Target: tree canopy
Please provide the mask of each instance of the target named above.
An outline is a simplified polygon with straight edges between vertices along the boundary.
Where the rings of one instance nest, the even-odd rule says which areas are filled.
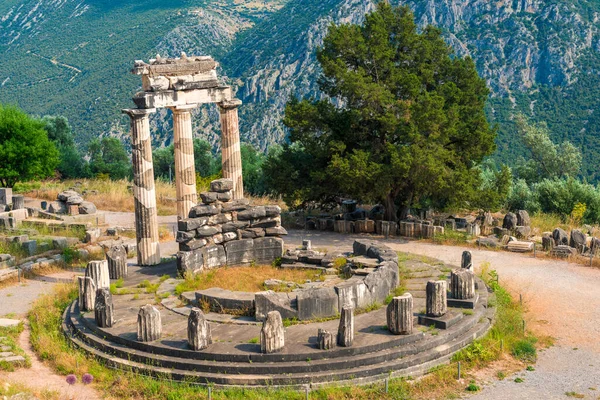
[[[479,171],[475,166],[495,150],[495,132],[490,128],[484,112],[488,91],[484,80],[479,77],[472,59],[456,57],[441,36],[440,30],[430,26],[419,32],[409,7],[392,7],[386,2],[379,2],[375,11],[367,15],[363,26],[349,24],[331,25],[317,56],[323,71],[319,84],[325,99],[292,99],[286,107],[284,123],[289,129],[290,143],[271,155],[265,163],[267,183],[293,207],[312,201],[327,201],[339,196],[349,196],[364,201],[379,201],[385,205],[388,219],[396,219],[395,206],[431,205],[444,206],[466,202],[479,184]]]
[[[34,119],[16,107],[3,105],[0,104],[0,184],[4,187],[12,187],[18,182],[36,179],[42,179],[52,175],[59,162],[59,154],[53,142],[49,140],[48,135],[44,128],[44,124],[38,120]]]
[[[88,150],[90,158],[89,165],[91,172],[96,176],[100,175],[109,177],[111,179],[123,179],[128,178],[132,175],[131,164],[126,151],[122,143],[119,139],[112,137],[105,137],[101,140],[95,139],[90,144]]]
[[[74,178],[89,177],[90,173],[89,167],[82,155],[76,148],[73,133],[68,121],[64,116],[44,116],[41,120],[50,140],[54,143],[59,153],[60,161],[57,170],[62,178]]]

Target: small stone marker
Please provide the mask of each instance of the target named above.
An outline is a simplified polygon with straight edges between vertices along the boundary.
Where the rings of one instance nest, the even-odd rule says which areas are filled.
[[[472,253],[469,251],[464,251],[462,254],[461,267],[464,269],[473,270],[472,257]]]
[[[92,261],[88,263],[85,274],[86,277],[90,277],[93,279],[97,289],[105,288],[108,289],[110,288],[110,281],[108,265],[107,261]]]
[[[191,312],[188,319],[188,342],[191,349],[195,351],[206,349],[212,343],[212,339],[210,326],[203,313],[199,308],[192,308]]]
[[[387,307],[387,325],[390,332],[396,335],[407,335],[412,333],[413,327],[413,297],[409,292],[399,297],[394,297]]]
[[[119,279],[127,277],[127,251],[123,245],[113,245],[106,253],[106,259],[108,264],[109,274],[110,279]]]
[[[138,341],[145,342],[149,342],[157,340],[161,337],[162,331],[161,315],[159,310],[155,307],[149,304],[141,307],[138,313],[137,328],[137,335]]]
[[[93,311],[95,307],[96,291],[96,287],[94,282],[91,277],[86,277],[78,276],[79,294],[79,305],[80,311]]]
[[[112,296],[109,289],[98,289],[97,291],[95,303],[95,320],[98,326],[102,328],[108,328],[113,326],[114,322],[114,310]]]
[[[280,313],[277,311],[272,311],[267,314],[267,318],[263,324],[260,335],[261,352],[269,354],[280,351],[285,346],[285,337],[283,324]]]
[[[351,347],[353,342],[354,336],[354,307],[351,305],[345,305],[342,309],[338,332],[337,338],[337,342],[339,346],[346,347]]]
[[[312,247],[311,240],[303,240],[302,243],[302,249],[305,250],[312,250]]]
[[[444,315],[447,311],[447,281],[428,281],[426,288],[426,312],[427,316],[432,317],[440,317]]]
[[[334,348],[336,345],[335,335],[332,333],[326,330],[319,328],[318,333],[318,348],[322,350],[328,350]]]
[[[464,269],[457,269],[452,271],[451,276],[451,291],[453,299],[459,299],[464,300],[471,299],[475,297],[475,279],[474,274],[470,270]]]

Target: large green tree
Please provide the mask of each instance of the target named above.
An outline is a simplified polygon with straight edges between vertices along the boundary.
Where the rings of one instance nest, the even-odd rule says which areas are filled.
[[[129,178],[132,174],[131,165],[127,153],[123,144],[119,139],[112,137],[105,137],[101,140],[95,139],[89,145],[88,150],[90,159],[89,164],[92,173],[96,176],[101,175],[108,176],[113,180]]]
[[[395,207],[401,205],[406,215],[407,208],[415,204],[444,206],[464,203],[479,184],[479,170],[474,167],[495,150],[495,132],[490,128],[484,112],[488,91],[484,81],[478,76],[473,60],[456,56],[442,38],[439,29],[427,27],[420,31],[416,27],[413,14],[408,7],[393,7],[382,1],[373,13],[368,14],[363,25],[344,24],[330,27],[317,56],[323,71],[319,87],[327,97],[321,100],[293,100],[287,105],[284,122],[289,129],[290,142],[280,151],[270,156],[265,165],[267,184],[293,205],[326,200],[345,195],[365,201],[378,201],[384,203],[388,219],[396,218]]]
[[[71,127],[65,117],[61,116],[45,116],[41,120],[50,140],[54,143],[58,150],[60,161],[57,170],[62,178],[78,178],[89,177],[90,171],[87,163],[80,152],[76,149],[74,138]]]
[[[59,154],[53,142],[48,139],[43,123],[31,117],[16,107],[3,105],[0,104],[0,186],[5,187],[11,187],[18,182],[36,179],[42,179],[52,175],[59,162]]]

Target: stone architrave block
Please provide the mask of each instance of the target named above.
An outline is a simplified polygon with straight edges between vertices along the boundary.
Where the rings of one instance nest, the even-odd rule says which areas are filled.
[[[96,285],[91,277],[86,277],[78,276],[79,298],[79,305],[80,311],[93,311],[95,307],[96,293]]]
[[[245,239],[239,240],[232,241],[225,243],[226,264],[231,266],[232,265],[237,265],[248,264],[252,263],[255,259],[254,246],[254,240],[250,239]]]
[[[473,272],[469,270],[465,269],[457,269],[451,272],[451,294],[454,299],[464,300],[471,299],[475,297],[475,277]]]
[[[427,316],[432,317],[440,317],[446,314],[447,310],[447,281],[428,281],[426,287],[426,312]]]
[[[112,295],[109,289],[98,289],[96,293],[95,308],[95,320],[97,325],[102,328],[108,328],[113,326],[114,322],[114,311]]]
[[[329,317],[338,314],[338,297],[334,288],[313,288],[297,292],[298,320],[309,320],[317,318]]]
[[[472,257],[472,253],[469,251],[464,251],[462,254],[461,264],[461,268],[471,270],[472,272],[473,268]]]
[[[188,318],[188,344],[192,350],[197,351],[208,348],[212,343],[212,339],[210,326],[203,313],[199,308],[192,308],[192,309]]]
[[[283,257],[284,249],[284,242],[281,238],[277,237],[265,237],[263,238],[257,238],[253,240],[254,244],[254,258],[257,263],[270,263],[275,259]]]
[[[203,254],[202,249],[191,251],[181,251],[177,253],[177,270],[179,276],[184,277],[188,274],[195,274],[200,272],[204,269]]]
[[[387,307],[386,313],[387,321],[387,325],[390,332],[396,335],[407,335],[412,333],[413,327],[413,299],[411,294],[407,293],[402,296],[394,297]]]
[[[106,260],[102,261],[90,261],[87,266],[85,274],[86,277],[91,277],[95,284],[97,289],[110,288],[110,280],[109,273],[108,264]]]
[[[326,330],[319,328],[317,338],[318,348],[322,350],[328,350],[336,347],[336,338],[334,334]]]
[[[116,280],[127,277],[128,270],[127,269],[127,253],[123,245],[113,245],[106,253],[106,258],[108,265],[109,271],[109,275],[110,279]]]
[[[283,319],[289,319],[298,318],[298,311],[292,307],[292,301],[296,300],[296,293],[279,293],[269,290],[270,291],[259,292],[255,294],[255,319],[258,321],[264,321],[266,318],[268,313],[272,311],[278,311]]]
[[[141,307],[138,313],[137,324],[137,340],[141,342],[151,342],[160,339],[162,332],[162,324],[160,311],[155,307],[149,304]]]
[[[223,245],[210,245],[202,248],[202,255],[204,264],[204,268],[211,269],[226,265],[227,261],[226,253]]]
[[[337,345],[344,347],[351,347],[353,343],[354,335],[354,306],[347,305],[342,308],[338,331],[337,338]]]
[[[278,311],[272,311],[267,314],[267,317],[263,324],[260,334],[260,338],[261,352],[268,354],[275,353],[281,351],[285,345],[285,335],[284,328],[281,316]]]

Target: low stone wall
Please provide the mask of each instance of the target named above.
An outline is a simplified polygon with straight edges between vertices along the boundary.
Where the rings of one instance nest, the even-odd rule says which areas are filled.
[[[281,225],[281,210],[279,206],[251,206],[248,199],[232,200],[233,182],[227,178],[211,182],[211,191],[201,193],[202,203],[191,210],[187,219],[183,219],[178,222],[177,240],[180,250],[177,255],[177,267],[180,274],[193,273],[222,266],[247,265],[253,263],[269,263],[283,255],[283,241],[280,237],[288,233]]]

